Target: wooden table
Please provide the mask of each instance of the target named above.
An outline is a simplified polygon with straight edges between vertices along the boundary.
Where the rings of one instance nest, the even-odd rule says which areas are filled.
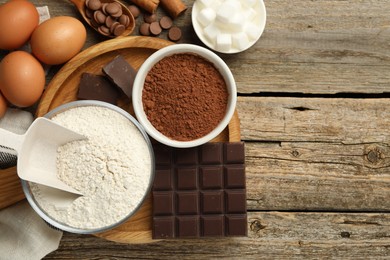
[[[58,250],[48,255],[45,259],[120,259],[124,258],[145,259],[197,259],[230,258],[244,259],[309,257],[318,258],[384,259],[390,256],[390,31],[390,2],[386,0],[358,1],[273,0],[265,2],[267,10],[267,22],[265,32],[255,46],[240,54],[221,56],[230,67],[236,79],[239,93],[237,109],[240,117],[242,140],[246,142],[247,197],[248,215],[248,238],[176,240],[158,242],[149,244],[119,244],[88,235],[78,235],[65,233]],[[65,1],[33,0],[37,6],[48,5],[52,16],[65,15],[80,17],[70,2]],[[194,1],[185,0],[190,9],[174,23],[182,28],[184,36],[181,42],[199,44],[191,25],[191,7]],[[105,39],[88,29],[88,39],[85,48]],[[58,68],[53,68],[49,80]]]

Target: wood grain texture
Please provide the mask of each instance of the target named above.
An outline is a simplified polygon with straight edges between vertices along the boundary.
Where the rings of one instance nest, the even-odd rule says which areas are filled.
[[[248,217],[248,238],[204,239],[182,240],[166,240],[148,244],[132,245],[118,244],[98,239],[92,236],[82,236],[67,234],[63,238],[60,248],[46,257],[44,259],[71,259],[75,257],[79,259],[209,259],[297,259],[325,259],[333,258],[352,259],[385,259],[390,253],[390,215],[375,213],[370,214],[350,213],[310,213],[288,212],[249,212]]]
[[[13,204],[25,198],[22,188],[20,180],[16,172],[16,167],[11,167],[11,168],[0,170],[0,210]]]

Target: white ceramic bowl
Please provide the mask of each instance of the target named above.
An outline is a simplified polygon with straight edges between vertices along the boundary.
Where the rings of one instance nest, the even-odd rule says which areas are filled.
[[[151,163],[151,167],[150,172],[145,172],[145,178],[148,178],[148,187],[144,192],[141,200],[137,202],[137,206],[130,211],[119,221],[103,227],[90,229],[86,229],[73,227],[58,221],[44,210],[36,199],[31,187],[31,183],[27,181],[21,180],[23,191],[29,203],[42,219],[52,227],[56,229],[73,233],[84,234],[93,234],[103,232],[115,228],[126,221],[138,211],[147,197],[151,189],[154,178],[154,165],[155,165],[153,148],[151,143],[147,134],[137,120],[124,110],[111,104],[104,102],[92,100],[85,100],[81,101],[75,101],[61,105],[47,113],[44,117],[49,118],[73,108],[89,106],[101,107],[113,110],[128,119],[140,132],[148,147]],[[55,196],[50,198],[60,202],[65,201],[62,195],[67,196],[69,194],[63,194],[59,197],[48,190],[43,191],[41,189],[40,192],[44,192],[49,196]]]
[[[240,48],[233,46],[228,50],[224,50],[218,49],[215,42],[212,41],[206,34],[204,28],[198,19],[199,14],[203,9],[207,7],[204,3],[206,3],[212,8],[218,10],[224,2],[219,0],[210,1],[206,0],[196,0],[193,6],[191,15],[193,28],[199,39],[208,47],[213,50],[221,53],[232,54],[241,52],[246,50],[253,46],[257,42],[261,36],[265,28],[266,22],[266,9],[263,0],[256,0],[253,6],[250,8],[252,12],[240,18],[246,19],[250,19],[247,17],[253,17],[251,20],[254,29],[249,30],[254,32],[254,37],[250,38],[248,42],[247,42]],[[219,29],[219,33],[223,34],[230,33],[229,31],[231,27],[225,23],[222,23],[216,20],[212,21]],[[249,11],[249,7],[241,7],[247,11]],[[241,23],[243,23],[242,19],[239,19]]]
[[[149,135],[154,139],[159,142],[172,147],[183,148],[193,147],[201,145],[213,139],[221,133],[229,123],[235,110],[237,98],[237,92],[234,78],[229,68],[223,60],[218,55],[207,49],[196,45],[188,44],[176,44],[160,49],[150,56],[141,66],[138,71],[133,85],[132,100],[133,106],[136,117]],[[165,57],[180,53],[191,53],[199,55],[214,64],[224,79],[226,84],[229,96],[225,115],[219,124],[209,133],[201,138],[189,141],[181,141],[173,140],[164,135],[155,128],[148,119],[143,108],[142,95],[145,79],[151,68],[158,62]]]

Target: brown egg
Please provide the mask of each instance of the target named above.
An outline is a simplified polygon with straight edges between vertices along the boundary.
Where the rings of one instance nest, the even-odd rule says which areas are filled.
[[[0,63],[0,89],[5,98],[11,103],[19,107],[27,107],[33,105],[40,97],[43,91],[45,84],[45,74],[42,66],[37,59],[27,52],[21,51],[14,51],[5,56]]]
[[[0,49],[12,50],[19,48],[28,41],[34,29],[38,26],[39,20],[39,15],[34,5],[30,2],[23,0],[16,1],[10,1],[0,5]]]
[[[7,102],[6,100],[0,92],[0,118],[2,118],[5,114],[7,110]]]
[[[47,20],[38,26],[34,31],[31,38],[30,43],[32,50],[32,52],[41,62],[52,65],[65,63],[80,52],[86,40],[86,30],[83,24],[75,18],[66,16],[59,16]]]

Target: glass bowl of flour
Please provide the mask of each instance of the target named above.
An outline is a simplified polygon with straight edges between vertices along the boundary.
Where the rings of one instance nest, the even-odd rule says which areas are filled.
[[[72,102],[59,106],[44,116],[53,121],[87,137],[87,139],[71,142],[59,147],[57,154],[57,176],[66,183],[81,192],[83,196],[73,194],[31,182],[22,181],[23,190],[32,208],[49,224],[63,231],[82,234],[90,234],[102,232],[113,228],[123,223],[139,209],[150,191],[154,176],[154,155],[152,146],[148,136],[141,126],[130,114],[118,107],[104,102],[84,100]]]

